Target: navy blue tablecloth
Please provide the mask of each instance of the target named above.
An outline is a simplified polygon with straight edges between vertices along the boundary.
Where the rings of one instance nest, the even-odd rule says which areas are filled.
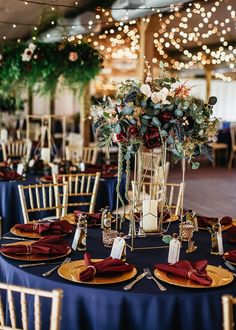
[[[191,289],[165,284],[168,290],[164,292],[159,291],[154,282],[145,278],[141,281],[129,292],[123,290],[124,283],[100,286],[84,285],[71,282],[61,278],[55,271],[49,278],[43,278],[41,274],[50,269],[50,265],[39,267],[21,269],[16,266],[20,263],[0,256],[0,281],[32,287],[50,290],[58,288],[62,289],[64,293],[62,311],[61,330],[69,330],[140,330],[222,330],[221,295],[226,294],[236,295],[236,286],[234,282],[226,286],[212,289]],[[183,243],[181,251],[181,259],[196,260],[205,258],[209,260],[209,264],[224,266],[222,257],[210,254],[210,236],[208,232],[200,232],[193,235],[198,248],[194,254],[186,254],[187,243]],[[167,261],[168,249],[153,250],[127,251],[127,261],[136,265],[138,272],[142,272],[143,267],[148,266],[153,272],[154,264]],[[100,230],[91,228],[88,233],[88,251],[95,259],[109,256],[110,250],[102,246],[102,234]],[[152,237],[149,244],[164,245],[159,237]],[[75,251],[72,255],[73,260],[83,259],[83,254]],[[225,251],[236,247],[235,245],[224,242]],[[176,224],[172,224],[169,233],[177,231]],[[138,238],[136,242],[143,245],[147,239]],[[46,323],[42,329],[47,329]]]
[[[0,216],[2,217],[3,225],[3,233],[8,232],[12,226],[17,223],[23,223],[23,214],[22,214],[20,201],[18,189],[18,185],[24,185],[35,184],[39,182],[39,177],[33,176],[29,176],[26,180],[22,181],[0,181]],[[111,210],[116,210],[116,191],[117,177],[113,178],[103,179],[100,180],[95,209],[95,211],[98,211],[105,206],[109,206]],[[120,189],[121,195],[124,196],[125,194],[125,176],[123,176]]]

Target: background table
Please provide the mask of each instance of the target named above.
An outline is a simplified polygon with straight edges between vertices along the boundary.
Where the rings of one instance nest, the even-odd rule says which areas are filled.
[[[64,291],[61,326],[63,330],[71,329],[76,330],[135,330],[184,330],[222,330],[222,317],[221,296],[226,293],[236,295],[236,287],[235,282],[223,287],[212,289],[188,289],[166,284],[168,291],[161,292],[153,281],[144,278],[129,292],[123,291],[123,286],[127,283],[99,286],[93,286],[74,283],[63,279],[55,272],[49,278],[44,278],[40,275],[53,266],[47,266],[21,269],[16,266],[20,263],[0,256],[0,281],[32,287],[51,290],[59,287]],[[210,234],[206,231],[193,234],[195,241],[198,246],[198,250],[192,254],[185,253],[187,243],[183,243],[181,251],[181,259],[196,260],[205,258],[209,260],[209,264],[224,266],[222,258],[214,255],[210,255]],[[138,273],[142,272],[143,267],[148,266],[153,272],[154,264],[167,261],[168,248],[157,250],[144,250],[132,252],[127,251],[127,260],[137,266]],[[88,250],[95,259],[109,256],[110,250],[102,245],[102,234],[100,230],[91,228],[88,233]],[[83,254],[75,251],[72,255],[73,260],[83,259]],[[236,245],[224,242],[225,250],[234,249]],[[152,243],[163,244],[159,237],[151,237]],[[169,233],[177,231],[177,225],[172,223]],[[138,239],[142,244],[146,239]]]
[[[2,217],[3,225],[3,233],[8,232],[13,225],[17,223],[23,223],[23,217],[21,209],[20,199],[18,189],[18,185],[24,185],[35,184],[39,182],[39,176],[30,176],[24,181],[0,181],[0,216]],[[117,177],[112,177],[114,178],[101,179],[99,185],[95,210],[98,211],[102,208],[109,205],[111,210],[116,209],[116,191]],[[124,198],[125,192],[125,176],[123,176],[120,189],[121,194]]]

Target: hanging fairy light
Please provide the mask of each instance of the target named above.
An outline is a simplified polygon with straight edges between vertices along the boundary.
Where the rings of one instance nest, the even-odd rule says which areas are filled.
[[[231,27],[228,25],[233,21],[228,16],[224,21],[220,22],[215,18],[217,11],[225,8],[224,0],[214,1],[214,3],[208,11],[199,3],[190,3],[188,8],[180,14],[178,11],[169,15],[164,19],[159,19],[160,28],[153,35],[153,43],[159,55],[164,59],[167,67],[170,62],[174,69],[180,70],[183,68],[188,68],[197,65],[217,64],[226,63],[235,61],[235,57],[232,51],[234,49],[230,42],[226,40],[227,33],[231,31]],[[213,36],[218,37],[220,46],[214,51],[205,44],[204,40],[208,40]],[[198,54],[190,50],[187,50],[185,45],[189,42],[195,42],[197,46],[202,48],[202,52]],[[177,50],[176,52],[185,56],[185,60],[178,61],[172,56],[168,55],[169,48]],[[193,17],[200,16],[201,19],[196,26],[193,26]],[[232,6],[228,5],[227,10],[231,12],[231,17],[235,14],[232,10]],[[176,21],[175,27],[171,28],[170,23],[175,17]],[[228,54],[229,50],[232,53]]]

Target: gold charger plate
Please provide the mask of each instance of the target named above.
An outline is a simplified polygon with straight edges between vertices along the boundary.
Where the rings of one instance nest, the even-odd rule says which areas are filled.
[[[67,256],[71,253],[71,249],[72,248],[68,247],[68,252],[65,254],[51,256],[45,255],[29,255],[17,254],[13,254],[1,252],[2,255],[8,258],[16,260],[25,261],[46,261],[50,260],[59,259]],[[7,246],[20,245],[18,244],[25,245],[29,245],[36,241],[25,241],[23,242],[18,242],[7,244],[2,244],[2,246]]]
[[[90,281],[85,282],[78,280],[77,276],[78,278],[79,273],[85,270],[84,260],[79,260],[66,264],[62,265],[58,270],[58,274],[63,278],[70,281],[83,284],[96,285],[101,285],[118,283],[126,281],[134,277],[137,273],[137,270],[134,266],[133,270],[127,272],[119,273],[111,275],[98,275],[96,276]],[[101,259],[92,259],[93,262],[97,262],[103,260]]]
[[[155,268],[154,274],[157,278],[164,282],[177,286],[189,288],[194,288],[198,289],[203,288],[207,289],[211,288],[220,287],[228,284],[232,282],[234,278],[233,279],[233,274],[229,271],[225,269],[216,266],[208,265],[206,268],[207,272],[209,276],[212,280],[212,284],[210,286],[206,286],[202,285],[190,280],[190,279],[180,277],[176,275],[168,273],[167,272],[156,269]]]
[[[46,235],[42,235],[38,233],[34,232],[28,232],[15,228],[15,226],[10,229],[10,232],[16,236],[24,238],[39,239],[45,237],[50,236],[50,234]],[[62,234],[61,236],[65,236],[70,234],[72,231],[70,233],[66,234]],[[34,222],[37,223],[37,221]]]
[[[34,232],[29,232],[23,231],[19,229],[15,228],[15,226],[10,229],[10,231],[11,233],[19,237],[35,239],[39,239],[43,237],[41,234]]]

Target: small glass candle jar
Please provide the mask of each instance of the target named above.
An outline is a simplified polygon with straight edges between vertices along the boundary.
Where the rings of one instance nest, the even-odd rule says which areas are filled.
[[[194,230],[194,226],[188,223],[182,223],[182,225],[180,225],[180,237],[182,241],[188,241],[193,235]]]
[[[102,234],[103,236],[103,243],[105,247],[107,247],[111,248],[113,244],[114,240],[118,235],[118,232],[114,230],[103,230]]]

